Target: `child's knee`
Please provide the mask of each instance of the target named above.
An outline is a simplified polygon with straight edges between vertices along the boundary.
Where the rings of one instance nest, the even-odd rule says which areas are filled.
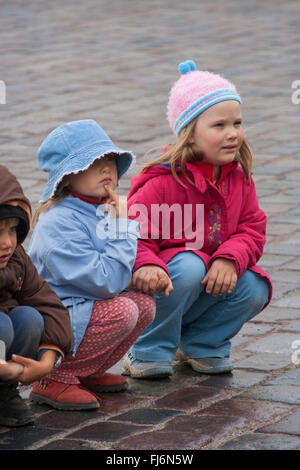
[[[155,317],[156,309],[156,303],[152,296],[136,291],[129,291],[121,295],[132,300],[136,305],[138,309],[138,320],[146,327],[152,323]]]
[[[135,302],[128,298],[124,297],[120,297],[120,300],[118,305],[118,309],[119,315],[118,313],[120,333],[122,332],[122,336],[127,336],[133,331],[136,326],[138,319],[139,315],[139,311],[137,306]]]
[[[14,330],[18,332],[20,335],[33,338],[40,338],[43,332],[44,328],[44,321],[42,316],[35,308],[28,306],[20,306],[16,307],[9,312],[9,315],[14,327]]]
[[[265,305],[267,304],[269,296],[269,286],[267,280],[255,273],[249,270],[248,269],[238,281],[239,285],[238,287],[241,293],[242,299],[249,304],[249,313],[251,310],[251,318],[262,311]]]
[[[197,255],[191,252],[182,252],[175,256],[168,265],[169,270],[173,284],[176,284],[176,288],[184,291],[198,289],[202,281],[206,274],[206,267],[204,263],[201,258]]]

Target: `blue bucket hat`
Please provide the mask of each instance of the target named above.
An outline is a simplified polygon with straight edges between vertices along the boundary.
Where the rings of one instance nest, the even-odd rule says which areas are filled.
[[[59,184],[66,175],[79,172],[88,169],[96,159],[100,158],[110,153],[114,153],[116,157],[117,170],[119,180],[135,162],[135,157],[132,152],[123,150],[116,146],[98,124],[93,120],[80,120],[64,124],[55,129],[44,139],[37,153],[39,166],[42,170],[48,173],[48,181],[41,200],[45,200],[53,196]]]

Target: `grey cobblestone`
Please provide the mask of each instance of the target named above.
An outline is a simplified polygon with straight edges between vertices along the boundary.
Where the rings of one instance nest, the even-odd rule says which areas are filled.
[[[292,104],[292,82],[300,79],[299,58],[299,1],[257,0],[242,2],[237,0],[206,2],[167,0],[140,1],[136,0],[35,1],[31,0],[0,1],[0,79],[6,83],[7,96],[6,105],[0,105],[0,162],[7,165],[18,177],[35,210],[47,179],[38,168],[36,157],[38,146],[49,131],[66,121],[87,118],[96,119],[119,145],[135,151],[139,165],[148,159],[147,151],[167,144],[173,139],[165,116],[169,87],[178,78],[177,63],[194,58],[199,68],[218,72],[233,80],[242,96],[246,135],[254,147],[256,155],[253,174],[260,203],[269,218],[267,246],[259,264],[269,272],[274,281],[275,293],[270,306],[243,328],[233,341],[232,355],[235,365],[234,373],[216,377],[200,376],[186,367],[178,368],[171,379],[150,382],[129,380],[129,389],[125,393],[101,395],[100,412],[60,412],[34,404],[37,421],[35,426],[17,429],[0,428],[0,449],[102,450],[139,449],[241,449],[299,449],[300,366],[291,362],[291,343],[299,339],[300,301],[300,219],[299,215],[300,139],[299,130],[300,104]],[[120,185],[119,192],[126,195],[131,183],[129,176]],[[22,395],[28,398],[30,387],[22,387]],[[112,370],[120,371],[121,363]]]

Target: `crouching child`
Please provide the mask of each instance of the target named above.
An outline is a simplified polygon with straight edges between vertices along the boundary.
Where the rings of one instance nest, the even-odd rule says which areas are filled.
[[[18,388],[18,383],[29,384],[47,375],[53,368],[58,367],[61,360],[72,349],[72,334],[69,313],[49,285],[38,273],[22,245],[30,230],[31,212],[31,206],[15,176],[4,166],[0,164],[0,425],[7,426],[22,426],[34,423],[34,415],[26,402],[20,395]]]

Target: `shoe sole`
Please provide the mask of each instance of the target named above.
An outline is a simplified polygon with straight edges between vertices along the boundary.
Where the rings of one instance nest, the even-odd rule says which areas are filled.
[[[14,427],[20,427],[30,425],[34,425],[35,423],[35,418],[30,418],[26,420],[22,421],[16,421],[18,420],[11,418],[13,419],[2,419],[0,420],[0,424],[1,426]]]
[[[29,399],[34,402],[40,404],[46,404],[56,409],[63,410],[84,410],[100,408],[98,407],[100,406],[98,402],[88,403],[83,404],[81,403],[66,403],[58,402],[42,396],[33,392],[30,393]]]
[[[228,373],[232,371],[234,367],[232,366],[216,366],[218,367],[204,366],[203,364],[203,368],[200,368],[197,361],[193,360],[194,359],[187,358],[180,353],[177,353],[176,357],[177,363],[189,365],[194,371],[198,372],[198,373],[211,375],[218,374]]]
[[[164,378],[173,375],[173,371],[168,369],[154,369],[156,368],[145,370],[140,370],[134,369],[129,366],[128,366],[123,369],[122,375],[130,376],[133,378],[142,378],[146,379],[157,378]]]
[[[218,367],[207,369],[200,369],[199,367],[195,366],[192,364],[188,363],[188,361],[187,360],[187,364],[190,365],[193,370],[199,373],[204,374],[212,374],[210,375],[219,374],[228,373],[232,371],[233,369],[233,367]]]

